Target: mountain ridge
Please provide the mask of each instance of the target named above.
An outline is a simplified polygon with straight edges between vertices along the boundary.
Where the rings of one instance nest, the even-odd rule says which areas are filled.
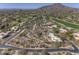
[[[40,8],[37,9],[37,11],[38,13],[51,15],[58,16],[63,16],[65,14],[66,15],[75,13],[79,13],[79,9],[77,8],[68,7],[62,4],[58,3],[56,3],[46,6],[44,6]]]

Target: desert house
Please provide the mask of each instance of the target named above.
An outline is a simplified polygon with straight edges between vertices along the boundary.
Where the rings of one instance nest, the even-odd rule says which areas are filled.
[[[73,38],[77,40],[79,40],[79,32],[75,33],[73,33]]]
[[[50,37],[52,41],[57,42],[62,42],[62,40],[58,37],[53,34],[54,33],[49,33],[48,37],[49,36]]]

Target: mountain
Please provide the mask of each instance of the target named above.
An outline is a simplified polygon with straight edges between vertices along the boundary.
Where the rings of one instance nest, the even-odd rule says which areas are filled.
[[[56,16],[62,16],[75,13],[79,13],[79,9],[70,7],[64,6],[65,5],[58,3],[54,3],[56,4],[47,5],[49,6],[44,6],[40,8],[37,9],[37,12],[44,14],[46,14]]]

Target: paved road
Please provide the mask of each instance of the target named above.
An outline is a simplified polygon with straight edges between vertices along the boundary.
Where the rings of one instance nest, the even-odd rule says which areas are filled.
[[[9,37],[4,39],[5,41],[4,40],[3,44],[6,44],[17,37],[26,30],[23,28],[22,27],[27,23],[25,22],[21,27],[20,25],[20,30],[13,35]]]
[[[20,25],[20,30],[13,35],[9,37],[4,39],[6,41],[2,43],[5,44],[6,44],[17,37],[21,34],[27,29],[23,28],[27,22],[28,21],[24,22],[24,23],[21,27]],[[35,19],[37,18],[33,18],[33,20]]]
[[[79,47],[76,45],[77,44],[72,41],[69,42],[73,45],[72,46],[75,50],[79,50]]]
[[[21,50],[34,51],[43,51],[43,50],[51,52],[60,51],[66,51],[75,52],[79,52],[79,51],[76,51],[72,49],[62,48],[20,48],[12,46],[6,45],[0,45],[0,48],[12,48],[17,50]]]
[[[17,37],[25,31],[25,29],[24,29],[22,30],[21,30],[15,33],[15,35],[8,37],[10,38],[5,39],[6,41],[2,44],[6,44]]]

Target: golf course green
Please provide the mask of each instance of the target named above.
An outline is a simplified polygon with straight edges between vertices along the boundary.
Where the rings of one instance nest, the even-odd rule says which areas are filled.
[[[69,27],[79,30],[79,25],[77,24],[75,24],[65,21],[62,20],[57,18],[53,18],[53,20],[66,26]]]

